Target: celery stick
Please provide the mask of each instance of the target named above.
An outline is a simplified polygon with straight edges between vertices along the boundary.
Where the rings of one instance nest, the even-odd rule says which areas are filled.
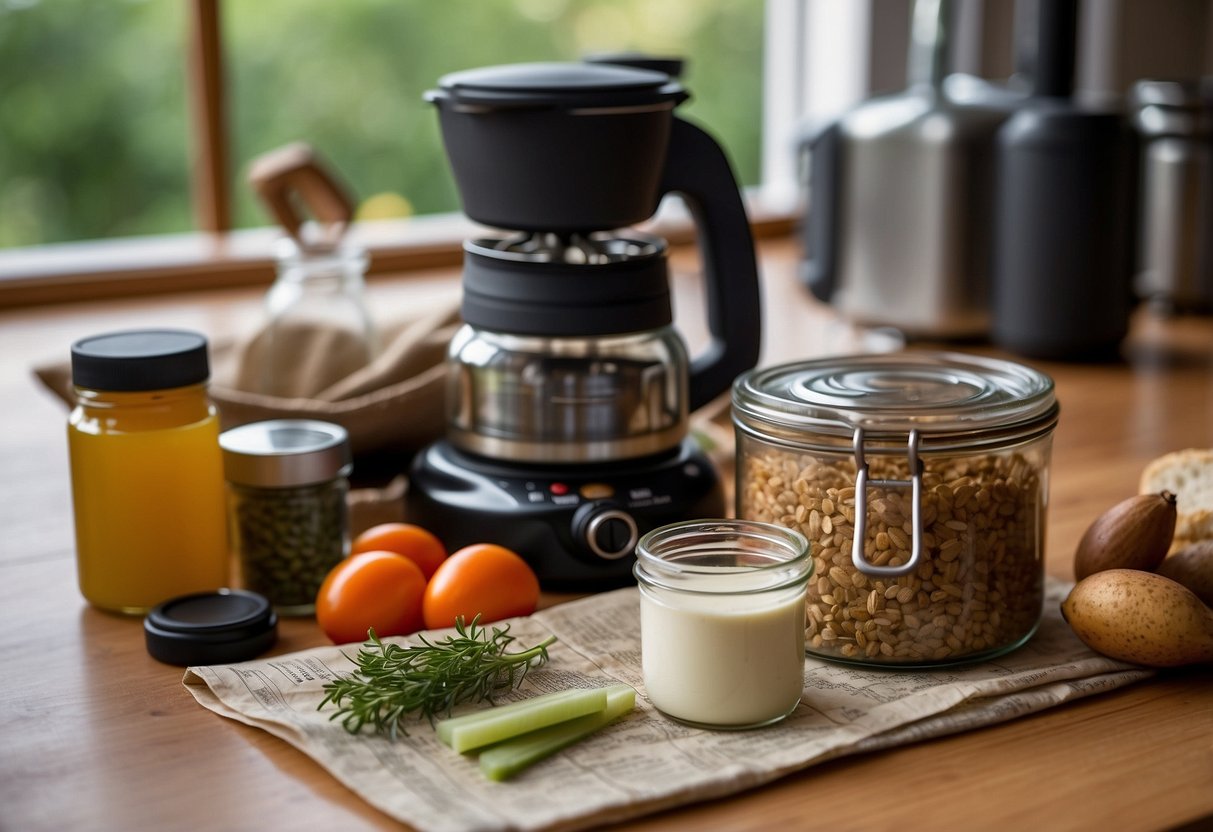
[[[537,702],[556,702],[582,693],[582,689],[571,689],[542,695],[504,705],[488,707],[455,717],[439,720],[435,726],[438,738],[447,745],[451,745],[451,738],[455,728],[488,719],[499,719],[501,714],[515,713],[533,708]]]
[[[626,685],[615,685],[605,689],[607,693],[607,706],[601,711],[549,726],[499,743],[480,753],[479,762],[482,773],[491,780],[500,781],[508,778],[530,765],[586,737],[633,709],[635,702],[635,690]]]
[[[608,703],[606,689],[577,690],[560,698],[536,697],[519,704],[525,707],[494,708],[482,718],[472,719],[461,725],[455,725],[450,728],[450,747],[460,753],[495,743],[551,725],[603,710]]]

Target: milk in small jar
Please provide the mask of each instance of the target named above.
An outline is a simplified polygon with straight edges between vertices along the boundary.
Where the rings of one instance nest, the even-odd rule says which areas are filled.
[[[640,590],[643,677],[649,700],[664,714],[685,723],[710,728],[751,728],[780,721],[799,704],[804,684],[804,638],[806,585],[813,567],[806,539],[797,532],[770,524],[746,521],[708,520],[673,524],[649,533],[639,542],[635,572]]]

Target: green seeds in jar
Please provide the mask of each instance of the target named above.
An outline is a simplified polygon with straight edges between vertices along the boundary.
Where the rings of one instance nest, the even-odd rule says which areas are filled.
[[[348,516],[346,502],[347,489],[343,478],[319,485],[277,489],[251,488],[233,485],[230,489],[231,526],[245,588],[265,595],[279,609],[310,611],[321,583],[329,571],[346,556]]]
[[[307,420],[275,420],[245,425],[225,432],[220,438],[228,487],[230,537],[238,558],[245,587],[266,596],[282,614],[309,614],[314,610],[315,595],[327,574],[349,551],[348,518],[346,500],[351,464],[347,433],[339,425]]]

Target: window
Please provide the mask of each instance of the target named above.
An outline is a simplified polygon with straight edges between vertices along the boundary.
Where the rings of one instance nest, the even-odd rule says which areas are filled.
[[[268,223],[243,178],[248,161],[260,153],[294,140],[308,140],[338,169],[360,199],[361,215],[372,218],[454,211],[458,208],[433,113],[421,96],[443,73],[469,67],[523,60],[572,60],[589,53],[629,50],[686,56],[685,80],[694,96],[681,110],[708,125],[729,149],[743,183],[760,180],[763,0],[516,0],[507,4],[474,0],[366,0],[337,4],[320,0],[268,0],[252,3],[205,0],[123,0],[100,4],[85,0],[0,0],[0,250],[0,295],[44,275],[69,274],[79,294],[101,289],[113,272],[171,271],[178,277],[220,266],[229,272],[269,267],[255,237],[219,250],[189,232],[197,228],[254,228]],[[182,233],[140,242],[133,260],[127,236]],[[443,223],[421,223],[409,232],[424,239]],[[211,60],[198,62],[199,44],[209,39]],[[46,244],[103,239],[111,243],[56,246]],[[194,53],[187,79],[186,40]],[[208,137],[202,107],[215,128]]]
[[[456,262],[463,225],[455,220],[456,199],[438,141],[437,120],[420,96],[447,71],[517,60],[574,60],[586,53],[627,49],[684,55],[692,100],[681,109],[722,139],[744,184],[762,187],[758,207],[775,208],[775,230],[786,230],[799,199],[796,139],[807,123],[836,114],[866,96],[902,86],[911,0],[449,0],[258,0],[0,0],[0,306],[59,299],[66,284],[71,298],[269,280],[271,231],[243,178],[249,158],[291,140],[307,139],[331,160],[362,201],[365,217],[397,217],[412,210],[417,219],[363,225],[380,269]],[[1114,99],[1135,77],[1208,73],[1213,0],[1173,0],[1164,14],[1142,0],[1110,0],[1083,3],[1078,86]],[[1012,28],[1020,29],[1024,0],[956,0],[955,68],[1002,79],[1011,72]],[[238,230],[221,240],[195,231],[213,228]]]
[[[308,140],[335,165],[363,203],[363,217],[397,216],[412,209],[414,220],[359,224],[374,253],[373,271],[456,262],[465,224],[451,211],[458,206],[440,147],[436,119],[420,95],[447,71],[519,60],[574,60],[587,53],[631,50],[680,55],[689,60],[684,80],[694,96],[680,111],[704,123],[727,147],[743,184],[756,185],[762,178],[764,0],[514,0],[487,4],[479,0],[358,0],[337,4],[315,0],[265,0],[255,3],[214,0],[0,0],[0,195],[9,200],[0,211],[0,306],[266,281],[273,275],[269,251],[274,235],[243,179],[249,158],[292,140]],[[197,230],[236,228],[221,238]],[[789,228],[786,214],[772,227]]]
[[[532,60],[575,60],[587,54],[627,50],[687,56],[685,81],[694,95],[682,111],[710,126],[730,151],[743,183],[758,183],[761,112],[763,0],[516,0],[512,4],[479,0],[364,0],[337,4],[323,0],[262,0],[256,3],[229,2],[222,7],[235,171],[235,226],[264,225],[265,219],[240,175],[252,156],[294,140],[308,140],[341,171],[371,216],[398,215],[409,206],[420,215],[459,209],[441,146],[435,114],[421,96],[445,73],[477,66]]]
[[[65,241],[184,231],[190,228],[185,78],[179,35],[185,28],[185,5],[172,2],[89,2],[85,0],[9,0],[0,3],[0,247],[26,246]]]

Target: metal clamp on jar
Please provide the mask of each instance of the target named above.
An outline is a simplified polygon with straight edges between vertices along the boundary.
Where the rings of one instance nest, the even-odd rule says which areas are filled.
[[[861,355],[779,366],[743,374],[733,388],[733,416],[738,439],[737,515],[741,518],[775,523],[803,532],[812,544],[815,566],[807,597],[806,651],[819,657],[868,664],[915,666],[980,660],[1012,650],[1025,642],[1038,627],[1043,601],[1043,548],[1052,432],[1059,416],[1052,381],[1043,374],[1011,362],[951,354],[908,353],[883,356]]]

